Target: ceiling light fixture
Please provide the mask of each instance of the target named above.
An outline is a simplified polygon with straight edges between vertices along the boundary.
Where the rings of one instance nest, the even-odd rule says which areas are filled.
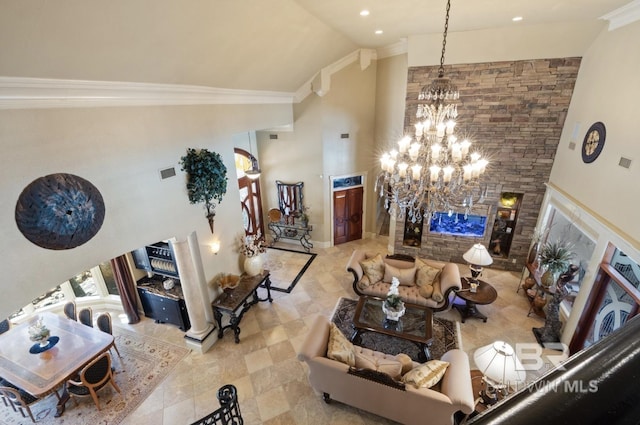
[[[523,17],[521,16],[515,16],[517,17],[513,17],[512,20],[514,22],[518,22],[523,20]]]
[[[422,217],[429,222],[436,212],[447,212],[451,214],[455,211],[463,210],[465,215],[469,213],[474,203],[482,201],[483,194],[480,190],[480,178],[489,162],[482,158],[480,153],[471,149],[471,142],[457,139],[454,132],[459,94],[457,87],[444,77],[444,63],[450,6],[450,0],[447,0],[446,16],[438,77],[419,92],[414,136],[406,136],[399,141],[397,148],[383,154],[380,160],[382,170],[377,179],[375,189],[385,200],[385,206],[391,215],[401,218],[408,217],[414,223]]]
[[[379,30],[375,30],[375,34],[378,35],[379,35],[383,34],[383,30],[377,29]]]
[[[370,12],[369,11],[365,9],[360,12],[360,16],[369,16]]]

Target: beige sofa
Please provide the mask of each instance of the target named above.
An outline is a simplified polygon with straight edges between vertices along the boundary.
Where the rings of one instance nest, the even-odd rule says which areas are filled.
[[[460,272],[456,264],[418,258],[416,261],[411,257],[403,255],[395,255],[382,258],[381,254],[371,253],[355,249],[346,266],[346,270],[352,273],[354,278],[353,289],[359,296],[366,295],[384,298],[388,293],[391,283],[391,277],[395,276],[400,278],[399,294],[405,302],[427,306],[438,312],[450,308],[451,292],[461,289]],[[381,260],[382,264],[380,273],[367,273],[362,264],[373,264],[373,269]],[[377,256],[378,261],[374,261]]]
[[[464,351],[457,349],[451,350],[444,354],[442,360],[450,363],[440,382],[431,388],[417,388],[411,384],[399,384],[395,381],[383,383],[379,375],[389,376],[372,371],[374,376],[366,374],[364,369],[357,370],[346,364],[326,357],[330,331],[330,322],[326,317],[318,316],[313,323],[298,353],[298,359],[307,363],[310,384],[317,392],[321,393],[328,404],[332,399],[407,425],[441,425],[454,423],[454,415],[468,416],[474,409],[474,401],[468,356]],[[375,356],[389,356],[354,345],[354,349],[368,352]]]

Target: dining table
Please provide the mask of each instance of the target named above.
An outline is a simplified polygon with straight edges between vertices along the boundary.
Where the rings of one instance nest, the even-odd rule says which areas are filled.
[[[28,320],[0,335],[0,377],[39,399],[55,392],[59,400],[56,417],[64,413],[64,405],[68,397],[65,393],[61,398],[57,391],[68,379],[73,377],[89,362],[110,348],[114,342],[114,337],[110,334],[77,322],[64,316],[48,312],[42,312],[34,315]],[[48,347],[40,347],[39,343],[30,340],[29,329],[39,318],[50,332]]]

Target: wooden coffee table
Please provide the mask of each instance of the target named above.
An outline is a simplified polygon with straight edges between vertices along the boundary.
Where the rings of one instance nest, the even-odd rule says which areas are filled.
[[[496,300],[497,296],[497,292],[493,286],[482,280],[477,280],[479,284],[477,288],[476,292],[471,292],[469,283],[472,278],[461,277],[462,289],[456,292],[456,295],[460,298],[465,301],[465,305],[453,304],[453,307],[460,312],[463,324],[466,319],[470,317],[482,319],[484,323],[487,321],[487,317],[478,311],[476,304],[485,305],[490,304]]]
[[[360,335],[364,332],[374,332],[411,341],[420,348],[420,361],[425,362],[431,359],[429,346],[433,340],[433,314],[431,309],[425,306],[405,302],[406,313],[396,322],[387,320],[382,310],[383,300],[377,297],[361,296],[356,307],[353,320],[354,333],[351,338],[352,343],[360,344]]]

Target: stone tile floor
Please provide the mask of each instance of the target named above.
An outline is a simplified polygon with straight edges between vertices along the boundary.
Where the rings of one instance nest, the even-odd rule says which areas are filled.
[[[206,354],[192,353],[183,360],[167,378],[122,424],[130,425],[148,423],[167,425],[188,424],[218,408],[216,396],[218,388],[225,384],[234,384],[238,390],[241,410],[246,424],[284,425],[289,424],[309,425],[314,424],[388,424],[393,422],[336,402],[328,405],[308,385],[305,366],[297,360],[296,354],[310,323],[317,314],[330,316],[339,297],[357,298],[352,289],[352,275],[344,269],[353,249],[360,248],[385,254],[387,250],[387,237],[361,240],[324,249],[315,249],[318,255],[291,294],[273,292],[274,303],[259,303],[246,313],[241,323],[240,344],[234,344],[232,335],[227,333]],[[486,267],[482,277],[498,290],[498,299],[492,304],[477,307],[488,317],[487,323],[471,318],[460,324],[463,348],[469,355],[473,369],[473,350],[499,339],[511,343],[536,343],[531,328],[543,326],[543,320],[535,315],[527,316],[529,304],[522,290],[516,293],[521,273],[497,271]],[[183,345],[183,333],[173,326],[155,324],[152,320],[144,319],[137,325],[116,324],[132,330]],[[454,320],[461,320],[458,311],[452,310],[440,314]],[[469,276],[467,265],[459,265],[462,276]],[[529,380],[537,376],[534,372],[529,374]]]

